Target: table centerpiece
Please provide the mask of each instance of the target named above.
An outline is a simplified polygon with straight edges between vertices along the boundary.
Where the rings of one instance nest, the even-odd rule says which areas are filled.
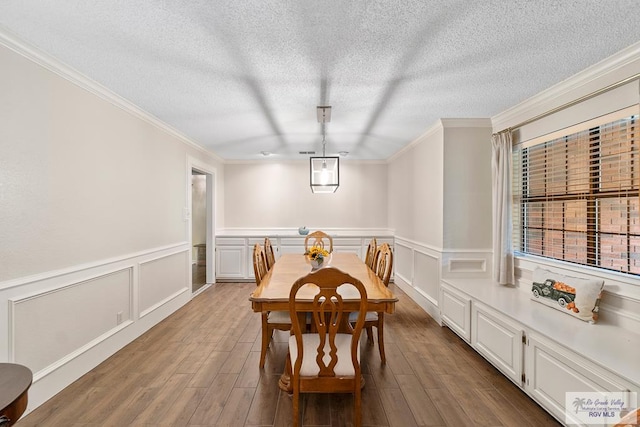
[[[321,267],[325,261],[326,258],[329,257],[329,252],[325,249],[319,246],[312,246],[305,254],[309,260],[312,266],[312,270],[315,270]]]

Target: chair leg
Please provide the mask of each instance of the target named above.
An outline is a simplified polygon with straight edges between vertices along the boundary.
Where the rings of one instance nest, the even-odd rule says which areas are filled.
[[[384,348],[383,328],[384,322],[384,313],[378,313],[378,323],[377,327],[378,337],[378,343],[381,361],[384,364],[386,364],[386,358]]]
[[[299,425],[299,420],[300,416],[299,409],[299,399],[300,401],[299,389],[294,384],[293,388],[292,403],[292,426],[294,427],[298,427]]]
[[[373,337],[373,328],[372,326],[368,326],[366,327],[367,335],[367,340],[368,344],[373,345],[374,342]]]
[[[271,332],[269,326],[267,322],[267,318],[268,314],[266,313],[262,313],[262,341],[261,346],[260,365],[259,365],[261,369],[264,368],[265,361],[266,357],[266,354],[271,336]]]
[[[358,380],[356,389],[354,393],[354,413],[353,418],[355,427],[359,427],[362,425],[361,402],[361,387]]]

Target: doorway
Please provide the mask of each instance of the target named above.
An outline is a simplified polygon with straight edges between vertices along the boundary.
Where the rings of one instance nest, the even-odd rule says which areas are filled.
[[[187,221],[187,231],[191,248],[191,268],[189,269],[192,297],[203,291],[215,282],[215,184],[216,170],[194,158],[187,156],[187,199],[185,220]]]
[[[192,169],[191,178],[191,225],[192,247],[192,293],[198,292],[201,288],[207,284],[206,270],[207,262],[206,252],[207,246],[207,196],[207,175],[195,169]]]

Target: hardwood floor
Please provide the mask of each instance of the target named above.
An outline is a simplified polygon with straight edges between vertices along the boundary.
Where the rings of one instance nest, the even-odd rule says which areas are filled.
[[[260,315],[251,311],[248,297],[255,283],[219,283],[204,291],[185,306],[18,422],[17,427],[39,426],[285,426],[291,423],[291,398],[279,389],[277,383],[285,362],[287,333],[276,330],[263,372],[259,369],[260,345]],[[446,327],[442,328],[399,289],[390,285],[400,300],[395,314],[385,316],[385,340],[387,364],[381,366],[377,345],[370,346],[362,339],[362,366],[366,383],[362,398],[363,425],[371,426],[557,426],[556,421]],[[352,418],[352,395],[305,395],[303,402],[305,426],[349,426]]]
[[[202,263],[201,264],[193,263],[192,266],[192,293],[196,292],[206,284],[206,264]]]

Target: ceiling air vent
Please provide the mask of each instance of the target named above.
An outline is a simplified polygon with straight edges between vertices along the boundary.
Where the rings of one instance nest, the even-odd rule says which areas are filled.
[[[299,151],[299,154],[304,155],[311,155],[315,154],[315,151]]]

